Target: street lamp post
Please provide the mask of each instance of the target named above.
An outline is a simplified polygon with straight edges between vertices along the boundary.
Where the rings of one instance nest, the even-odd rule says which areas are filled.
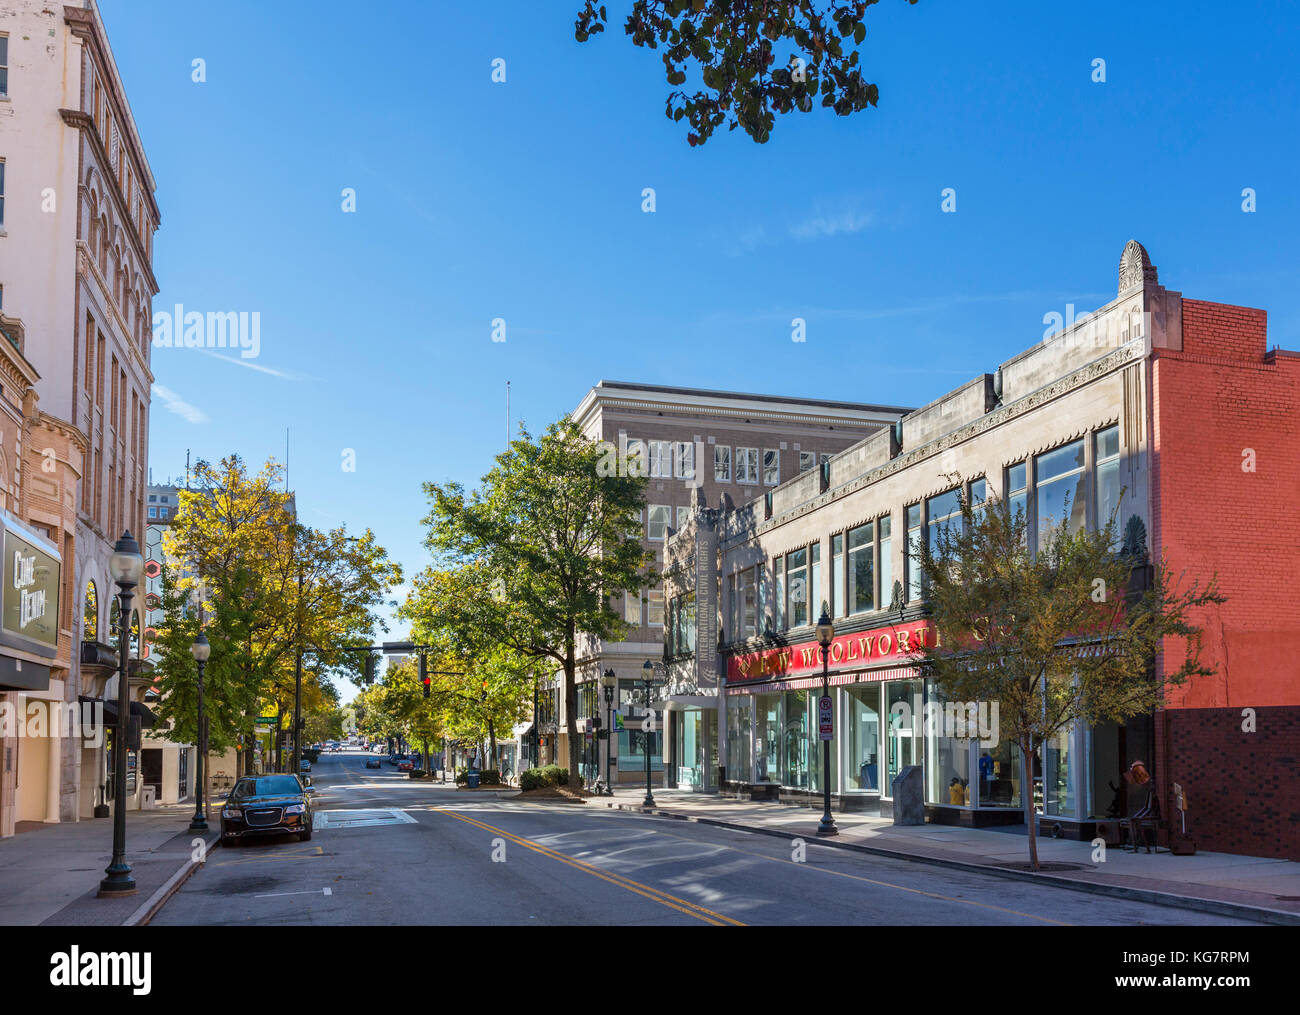
[[[207,744],[205,722],[203,677],[205,665],[210,655],[211,648],[205,633],[201,629],[191,648],[197,667],[197,691],[198,703],[197,712],[198,746],[196,770],[196,809],[188,831],[207,831],[204,775],[204,762]]]
[[[831,750],[831,739],[822,739],[823,753],[822,774],[824,811],[816,833],[819,836],[832,836],[839,833],[831,812],[830,768]],[[823,603],[822,612],[816,628],[818,643],[822,649],[823,667],[823,699],[829,699],[829,652],[834,636],[834,627],[830,617],[827,604]],[[819,702],[819,737],[821,705]]]
[[[606,796],[612,796],[611,742],[614,730],[612,718],[612,708],[617,680],[614,670],[610,669],[605,671],[602,681],[607,709],[607,727],[606,754]]]
[[[136,588],[143,570],[143,559],[137,542],[127,529],[116,543],[110,559],[110,572],[119,589],[118,714],[114,740],[114,826],[112,858],[99,887],[99,896],[119,897],[136,893],[137,888],[125,856],[126,822],[126,787],[129,716],[129,639],[131,619],[131,606]]]
[[[651,733],[654,727],[654,713],[651,707],[652,682],[654,669],[653,663],[648,660],[643,665],[643,674],[645,682],[645,688],[647,715],[642,725],[645,760],[646,794],[643,806],[648,807],[656,806],[652,791],[650,749],[651,751]]]

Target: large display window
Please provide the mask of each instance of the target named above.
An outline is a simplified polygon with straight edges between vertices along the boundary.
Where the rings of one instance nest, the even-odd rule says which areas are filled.
[[[871,684],[847,688],[845,694],[844,721],[836,733],[843,746],[845,781],[843,787],[844,792],[880,792],[880,684]]]

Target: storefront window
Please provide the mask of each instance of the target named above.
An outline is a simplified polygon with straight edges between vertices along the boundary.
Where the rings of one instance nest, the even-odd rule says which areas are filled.
[[[848,613],[860,613],[870,611],[874,605],[873,600],[874,582],[873,575],[874,537],[874,523],[868,523],[848,532]]]
[[[693,709],[673,714],[677,727],[676,748],[676,780],[679,787],[702,788],[704,780],[704,730],[701,710]]]
[[[779,783],[781,779],[780,759],[783,742],[782,717],[782,698],[780,694],[766,694],[755,696],[756,721],[755,764],[757,782]]]
[[[848,792],[859,791],[880,791],[879,755],[880,717],[880,684],[870,684],[846,689],[846,709],[842,729],[838,735],[844,750],[845,778],[844,790]]]
[[[1072,783],[1072,765],[1071,736],[1069,729],[1059,731],[1043,744],[1044,770],[1045,814],[1077,817],[1075,795]]]
[[[749,782],[752,777],[751,766],[751,738],[753,719],[753,703],[750,697],[734,695],[727,698],[727,775],[730,780],[740,782]]]
[[[971,738],[952,734],[968,732],[966,725],[967,715],[952,705],[945,709],[945,701],[940,692],[932,690],[930,700],[933,704],[933,729],[927,730],[926,797],[928,803],[951,806],[973,806],[977,787],[971,785]]]
[[[636,728],[620,730],[618,741],[618,766],[621,771],[644,771],[645,762],[644,753],[644,742],[647,735],[639,727],[639,719]],[[660,731],[655,731],[649,734],[651,755],[651,772],[658,772],[662,770],[662,735]]]
[[[994,747],[978,746],[977,770],[979,785],[978,799],[980,807],[996,807],[1019,808],[1023,806],[1021,794],[1021,764],[1020,751],[1010,739],[1004,739]]]
[[[804,690],[786,692],[784,696],[784,726],[782,744],[782,759],[781,782],[784,786],[806,789],[809,784],[809,692]]]
[[[824,747],[820,738],[819,719],[819,703],[821,691],[809,693],[810,715],[809,720],[809,737],[810,789],[819,792],[823,791],[822,774]],[[830,787],[833,792],[839,792],[839,774],[838,753],[832,741],[830,756]],[[840,710],[835,689],[831,689],[830,695],[832,702],[833,731],[836,739],[840,738]]]
[[[921,764],[922,757],[920,747],[922,737],[920,707],[921,681],[901,681],[887,683],[886,702],[887,735],[886,739],[887,763],[885,794],[892,797],[892,784],[895,777],[907,766]]]

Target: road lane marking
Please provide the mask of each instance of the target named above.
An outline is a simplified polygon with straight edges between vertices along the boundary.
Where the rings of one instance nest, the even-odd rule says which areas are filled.
[[[322,894],[325,896],[333,895],[331,889],[327,887],[322,890],[260,894],[253,897],[256,898],[266,898],[281,897],[301,895],[311,895]]]
[[[504,838],[535,852],[566,864],[600,879],[714,926],[746,926],[742,922],[663,891],[614,873],[602,870],[566,855],[539,845],[506,830],[444,808],[435,807],[430,809]]]
[[[898,890],[926,896],[940,900],[961,903],[972,906],[989,909],[1061,926],[1073,926],[1069,923],[1056,920],[999,906],[922,890],[847,873],[807,863],[799,863],[746,850],[723,844],[719,844],[722,848],[775,863],[811,870]],[[663,835],[688,842],[699,842],[688,838],[666,832],[659,832]]]

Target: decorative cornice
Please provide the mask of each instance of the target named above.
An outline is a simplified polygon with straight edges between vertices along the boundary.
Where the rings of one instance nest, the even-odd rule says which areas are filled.
[[[746,539],[767,532],[906,469],[935,457],[986,432],[1027,414],[1075,390],[1142,358],[1145,354],[1145,337],[1138,337],[1106,355],[1044,386],[1014,402],[997,408],[975,420],[879,466],[848,482],[773,518],[758,522],[745,534]],[[728,549],[733,544],[724,535],[721,548]],[[751,508],[755,501],[745,507]]]
[[[600,409],[615,408],[659,413],[666,412],[682,413],[692,418],[707,417],[769,420],[782,423],[797,422],[813,425],[821,425],[866,428],[878,428],[888,426],[888,420],[859,419],[849,416],[819,416],[795,412],[750,411],[710,406],[685,406],[677,403],[601,398],[597,404]]]

